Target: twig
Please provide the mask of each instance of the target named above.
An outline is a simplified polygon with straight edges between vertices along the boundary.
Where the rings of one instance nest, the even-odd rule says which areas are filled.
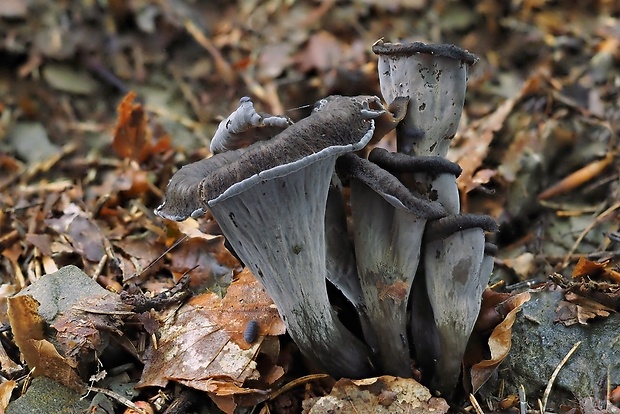
[[[97,279],[101,274],[106,263],[107,263],[108,255],[104,253],[99,262],[93,273],[92,278],[92,279],[96,281]]]
[[[326,374],[311,374],[313,375],[308,375],[294,380],[286,384],[281,388],[273,392],[269,396],[269,400],[273,400],[280,395],[296,387],[310,382],[315,380],[326,379],[331,377]]]
[[[171,251],[188,238],[188,235],[184,235],[183,237],[178,240],[171,246],[163,252],[160,256],[155,259],[140,272],[133,277],[138,277],[145,273],[147,271],[152,267],[167,254]]]
[[[235,80],[235,71],[225,59],[220,52],[211,41],[193,21],[186,19],[183,23],[186,30],[194,39],[199,44],[206,49],[213,59],[218,73],[227,85],[232,85]]]
[[[518,390],[519,400],[519,404],[520,414],[526,414],[527,408],[527,403],[525,391],[523,384],[519,384]]]
[[[547,402],[554,382],[562,367],[566,364],[568,360],[577,349],[583,341],[579,341],[575,343],[571,349],[561,361],[555,369],[550,378],[543,395],[543,399],[541,409],[541,414],[544,414],[546,407]]]
[[[145,411],[133,403],[133,402],[119,394],[110,390],[102,388],[94,387],[89,387],[89,392],[92,391],[96,392],[101,393],[114,399],[115,399],[125,406],[134,410],[141,414],[146,414]]]
[[[605,219],[605,218],[616,210],[620,208],[620,202],[617,202],[599,215],[585,228],[579,236],[570,250],[565,257],[563,265],[564,269],[570,261],[570,258],[573,254],[581,242],[589,232],[595,226]]]
[[[469,400],[477,414],[484,414],[484,413],[480,405],[473,394],[471,392],[469,395]]]

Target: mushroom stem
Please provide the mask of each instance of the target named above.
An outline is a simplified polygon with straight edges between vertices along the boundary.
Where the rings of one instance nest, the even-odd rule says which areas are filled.
[[[380,40],[373,45],[373,51],[379,56],[378,69],[381,89],[384,99],[391,104],[397,96],[409,96],[409,102],[406,116],[397,129],[397,151],[411,155],[437,155],[445,157],[452,138],[456,132],[463,108],[466,86],[468,66],[473,64],[478,60],[474,55],[454,45],[447,44],[431,45],[418,42],[406,44],[397,44],[385,43]]]
[[[210,210],[235,250],[261,282],[276,304],[289,333],[304,355],[313,361],[317,361],[332,375],[358,378],[372,373],[367,348],[344,327],[329,304],[325,282],[326,274],[326,262],[324,222],[327,194],[336,156],[316,160],[310,168],[302,168],[283,177],[276,177],[262,181],[233,196],[218,198],[209,202]]]
[[[439,355],[431,385],[447,396],[451,395],[458,381],[461,370],[461,365],[466,346],[479,313],[482,293],[488,282],[488,275],[482,268],[485,246],[485,231],[496,231],[497,226],[494,220],[487,216],[465,214],[449,216],[428,223],[426,231],[424,254],[424,271],[428,297],[432,309],[440,346]]]
[[[375,332],[373,345],[379,365],[388,374],[406,377],[411,377],[410,353],[407,335],[407,307],[409,295],[420,257],[420,246],[426,221],[447,214],[440,204],[427,201],[409,191],[393,176],[373,163],[348,153],[338,160],[338,171],[351,178],[351,203],[355,228],[354,241],[359,275],[370,324]]]

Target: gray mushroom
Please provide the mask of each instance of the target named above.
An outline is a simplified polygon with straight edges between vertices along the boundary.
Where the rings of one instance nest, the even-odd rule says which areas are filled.
[[[460,210],[460,201],[456,178],[463,172],[459,165],[439,156],[412,156],[400,153],[391,153],[381,148],[376,148],[369,154],[369,160],[398,176],[407,187],[417,191],[431,200],[440,202],[450,214],[458,214]]]
[[[336,159],[341,154],[362,149],[374,135],[374,118],[384,114],[384,109],[377,97],[345,97],[335,96],[320,101],[312,115],[291,126],[270,140],[251,145],[234,160],[212,171],[198,182],[197,203],[209,208],[230,244],[245,263],[259,279],[274,301],[290,335],[304,354],[335,376],[363,377],[373,372],[368,350],[338,319],[328,300],[325,282],[326,273],[325,213],[327,195]],[[166,204],[176,200],[176,194],[166,191]],[[169,187],[179,189],[174,176]],[[221,153],[210,158],[215,159],[228,153]]]
[[[446,216],[446,211],[439,203],[428,201],[408,190],[392,175],[369,161],[352,154],[346,154],[338,159],[337,170],[340,174],[351,178],[351,204],[354,228],[354,242],[359,276],[370,323],[375,335],[367,341],[374,347],[375,357],[383,371],[392,375],[411,377],[410,352],[407,336],[407,306],[411,287],[418,266],[422,237],[427,220]]]
[[[217,156],[198,161],[184,166],[177,172],[169,182],[166,191],[165,199],[162,204],[155,209],[155,214],[163,218],[178,221],[182,221],[190,217],[198,218],[206,212],[206,205],[199,197],[201,181],[219,168],[227,165],[238,158],[245,151],[244,149],[224,153]]]
[[[439,338],[426,341],[439,344],[439,352],[430,352],[438,356],[431,385],[445,395],[450,396],[455,388],[459,378],[462,360],[467,344],[480,310],[482,293],[488,282],[490,273],[486,273],[489,268],[482,269],[485,246],[485,231],[497,231],[497,224],[491,217],[467,214],[448,216],[428,223],[425,234],[424,259],[424,274],[428,296],[437,332]]]
[[[365,313],[363,296],[357,272],[355,256],[352,242],[349,237],[345,209],[345,203],[342,193],[342,183],[337,175],[333,174],[327,200],[325,220],[326,244],[326,261],[327,279],[340,290],[343,294],[359,312]]]
[[[250,98],[248,97],[242,97],[239,102],[239,106],[232,114],[222,121],[221,121],[215,134],[211,141],[210,150],[214,154],[241,148],[246,147],[257,141],[269,139],[276,135],[291,125],[292,121],[288,117],[273,115],[262,113],[257,113]]]
[[[468,67],[478,60],[474,55],[454,45],[448,44],[431,45],[418,42],[403,44],[385,43],[380,40],[373,45],[373,50],[379,57],[378,68],[381,90],[384,98],[389,104],[400,96],[409,96],[408,113],[397,129],[397,139],[398,151],[411,155],[434,155],[445,156],[451,141],[457,130],[464,102]]]

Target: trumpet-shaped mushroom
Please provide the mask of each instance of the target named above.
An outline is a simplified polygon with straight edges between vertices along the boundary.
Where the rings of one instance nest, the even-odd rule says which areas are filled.
[[[447,212],[439,203],[428,201],[410,191],[392,175],[369,161],[348,153],[338,159],[337,170],[340,174],[351,178],[351,204],[354,227],[354,241],[358,271],[369,319],[375,336],[367,339],[371,345],[381,368],[390,375],[411,377],[410,353],[407,335],[407,307],[411,286],[416,273],[420,256],[420,248],[426,221],[445,216]]]
[[[163,203],[155,209],[155,214],[163,218],[176,221],[182,221],[190,217],[196,218],[206,214],[206,205],[199,197],[201,181],[218,169],[229,164],[238,158],[245,151],[243,150],[230,151],[217,156],[202,160],[183,166],[173,177],[169,182],[166,191],[166,196]]]
[[[447,44],[431,45],[418,42],[407,44],[397,44],[385,43],[380,40],[373,45],[373,50],[379,57],[378,68],[381,90],[384,98],[389,104],[398,96],[409,96],[407,115],[397,130],[397,139],[398,151],[410,155],[437,155],[445,157],[452,138],[456,132],[464,104],[468,66],[472,65],[478,60],[474,55],[454,45]]]
[[[288,117],[257,113],[250,98],[248,97],[242,97],[239,102],[239,107],[228,117],[221,121],[215,134],[211,141],[210,150],[214,154],[241,148],[246,147],[257,141],[270,139],[291,125],[292,121]]]
[[[483,269],[485,242],[485,231],[497,231],[497,225],[491,217],[467,214],[449,216],[428,223],[425,234],[424,259],[424,273],[428,296],[434,318],[438,338],[427,341],[439,344],[439,352],[430,352],[439,356],[434,371],[432,386],[448,396],[452,393],[458,381],[461,370],[461,364],[465,349],[480,310],[482,293],[489,280],[488,266]]]
[[[370,141],[374,131],[374,120],[385,112],[378,97],[341,97],[337,96],[321,100],[312,115],[291,126],[272,139],[249,146],[233,161],[216,169],[199,181],[196,196],[203,207],[208,207],[235,251],[259,279],[274,301],[290,335],[305,355],[336,376],[362,377],[372,372],[368,350],[338,319],[328,300],[326,285],[325,214],[327,196],[336,158],[344,153],[360,150]],[[177,196],[167,191],[166,203],[173,202]],[[213,160],[228,153],[221,153],[205,161]],[[174,176],[169,186],[177,189]]]
[[[391,153],[381,148],[376,148],[369,154],[369,160],[397,175],[408,188],[416,190],[431,200],[440,202],[450,214],[458,214],[460,210],[460,199],[456,179],[462,171],[459,165],[439,156],[411,156],[400,153]]]

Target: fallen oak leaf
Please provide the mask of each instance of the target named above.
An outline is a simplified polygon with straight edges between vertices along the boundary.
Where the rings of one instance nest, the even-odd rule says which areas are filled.
[[[164,387],[170,380],[220,397],[213,400],[227,412],[237,404],[235,397],[241,394],[254,394],[260,397],[257,403],[268,398],[267,393],[255,388],[244,388],[244,381],[262,379],[262,372],[266,373],[272,383],[284,373],[281,368],[276,375],[269,367],[262,369],[256,364],[255,359],[265,344],[272,348],[267,342],[278,341],[265,335],[279,335],[284,333],[284,326],[270,298],[251,273],[245,269],[230,286],[226,297],[222,300],[214,293],[202,294],[191,299],[178,309],[162,314],[163,324],[159,331],[158,348],[149,347],[147,362],[138,387],[155,386]],[[248,344],[243,337],[245,327],[250,319],[259,321],[259,335],[255,342]],[[277,356],[271,355],[268,359],[275,360]]]

